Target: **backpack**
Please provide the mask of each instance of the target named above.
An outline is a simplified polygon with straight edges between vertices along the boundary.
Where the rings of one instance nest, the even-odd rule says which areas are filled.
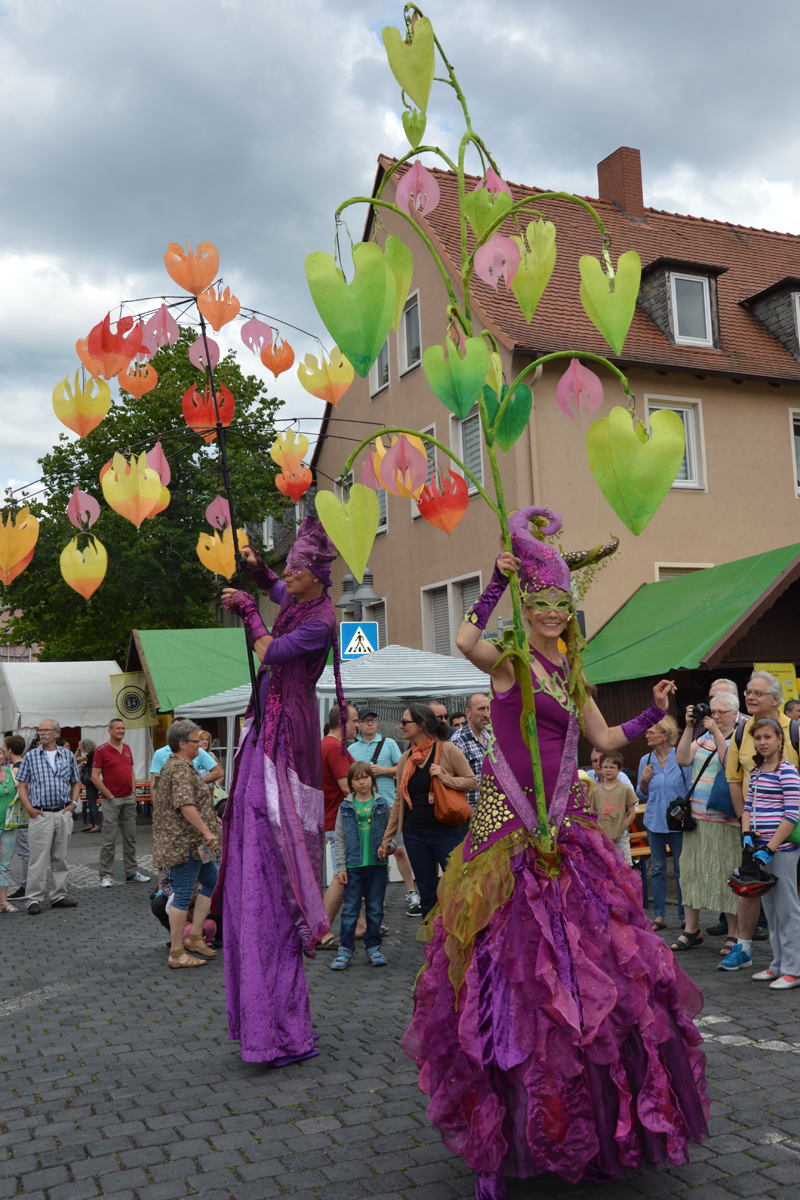
[[[796,720],[791,720],[789,733],[792,746],[800,758],[800,721]],[[734,737],[737,747],[740,751],[745,729],[749,721],[737,726]]]

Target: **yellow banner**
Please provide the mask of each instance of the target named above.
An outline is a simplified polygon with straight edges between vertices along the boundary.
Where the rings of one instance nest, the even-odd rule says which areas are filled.
[[[131,672],[109,676],[114,702],[114,714],[125,722],[127,729],[133,729],[153,726],[158,723],[158,716],[149,694],[144,672]]]
[[[797,679],[795,665],[791,663],[754,663],[754,670],[762,670],[770,673],[778,679],[783,689],[783,703],[793,699],[798,699]]]

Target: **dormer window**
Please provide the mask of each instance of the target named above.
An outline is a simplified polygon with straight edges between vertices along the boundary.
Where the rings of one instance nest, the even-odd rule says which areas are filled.
[[[707,277],[673,272],[671,276],[672,303],[675,343],[703,346],[713,346],[709,281]]]

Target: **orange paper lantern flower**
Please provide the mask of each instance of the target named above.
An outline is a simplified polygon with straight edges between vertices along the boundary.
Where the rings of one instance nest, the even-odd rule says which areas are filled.
[[[440,494],[434,481],[424,487],[417,500],[420,513],[426,521],[450,535],[466,513],[469,503],[468,484],[462,476],[450,470],[446,477],[442,477],[442,490]]]
[[[62,576],[67,584],[87,600],[92,596],[104,579],[107,568],[107,553],[101,542],[91,535],[83,551],[78,548],[78,535],[69,542],[60,555],[60,567]]]
[[[117,453],[113,456],[111,468],[101,473],[101,483],[104,496],[110,507],[130,521],[138,528],[161,499],[162,485],[158,473],[147,465],[147,455],[143,452],[139,457],[133,456],[129,462],[121,455]]]
[[[15,517],[10,514],[4,524],[0,518],[0,579],[6,586],[23,571],[31,561],[39,533],[39,523],[26,506],[19,510]]]
[[[290,429],[277,437],[270,450],[270,454],[274,462],[286,473],[293,473],[297,471],[309,448],[308,438]]]
[[[334,347],[328,361],[321,350],[321,364],[317,363],[316,357],[310,354],[306,355],[304,362],[298,365],[297,374],[299,381],[307,392],[335,406],[351,385],[354,378],[354,368],[338,348]]]
[[[277,475],[275,481],[277,489],[283,494],[288,496],[297,503],[310,486],[313,480],[312,471],[307,467],[301,467],[292,472],[284,472]]]
[[[95,366],[98,360],[102,362],[102,369],[98,373],[108,380],[125,370],[130,362],[139,352],[143,338],[143,328],[140,324],[134,325],[131,317],[121,318],[117,325],[116,332],[111,332],[110,312],[103,320],[91,330],[86,341],[86,348],[89,359]],[[124,335],[131,328],[129,336]],[[76,349],[80,346],[78,342]]]
[[[148,363],[132,364],[128,369],[119,373],[117,379],[121,389],[139,399],[144,395],[154,390],[158,382],[158,375],[154,367]]]
[[[212,535],[204,532],[199,535],[196,551],[201,562],[207,569],[228,579],[232,577],[235,571],[235,559],[232,530],[229,525],[223,532],[221,537],[216,530]],[[242,530],[237,530],[237,543],[239,551],[249,544],[248,535]]]
[[[230,292],[230,288],[226,287],[223,292],[221,284],[217,294],[211,286],[197,298],[197,305],[200,312],[212,326],[216,333],[225,325],[236,318],[240,310],[240,303],[237,297]]]
[[[212,242],[204,242],[199,244],[196,251],[192,251],[190,244],[187,240],[187,254],[180,244],[170,243],[164,257],[165,266],[169,275],[177,285],[197,297],[206,290],[216,277],[219,264],[219,254]]]
[[[197,391],[197,385],[193,383],[182,398],[183,415],[188,426],[196,432],[208,443],[216,438],[216,427],[217,417],[210,382],[206,387],[202,399]],[[223,385],[218,385],[216,391],[221,424],[224,428],[230,425],[235,411],[235,401],[230,391]]]
[[[103,379],[89,379],[84,391],[80,388],[78,371],[74,378],[74,390],[70,386],[67,376],[54,389],[52,396],[53,409],[59,420],[69,429],[83,438],[99,425],[107,414],[110,407],[110,390],[108,385]]]
[[[88,347],[88,336],[87,338],[78,340],[75,347],[79,358],[85,368],[92,378],[96,378],[102,374],[104,367],[101,357],[94,358],[89,352]]]
[[[153,519],[162,512],[169,506],[171,499],[171,494],[166,486],[162,486],[160,497],[155,506],[147,515],[146,519]]]
[[[283,372],[289,369],[295,360],[294,352],[289,343],[280,339],[277,333],[272,343],[262,349],[260,356],[263,365],[272,372],[276,379]]]

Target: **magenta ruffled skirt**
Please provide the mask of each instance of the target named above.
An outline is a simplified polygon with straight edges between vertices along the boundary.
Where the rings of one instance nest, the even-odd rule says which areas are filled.
[[[458,847],[439,886],[439,903],[426,923],[431,936],[415,991],[415,1011],[403,1045],[420,1069],[420,1088],[431,1098],[427,1114],[447,1145],[478,1174],[478,1197],[504,1197],[504,1177],[526,1178],[549,1170],[569,1181],[609,1182],[645,1165],[686,1163],[689,1144],[707,1136],[708,1105],[701,1038],[692,1020],[702,1009],[702,994],[675,962],[672,952],[652,930],[641,906],[641,882],[603,833],[572,816],[559,831],[560,871],[549,875],[525,831],[520,829],[465,864]]]

